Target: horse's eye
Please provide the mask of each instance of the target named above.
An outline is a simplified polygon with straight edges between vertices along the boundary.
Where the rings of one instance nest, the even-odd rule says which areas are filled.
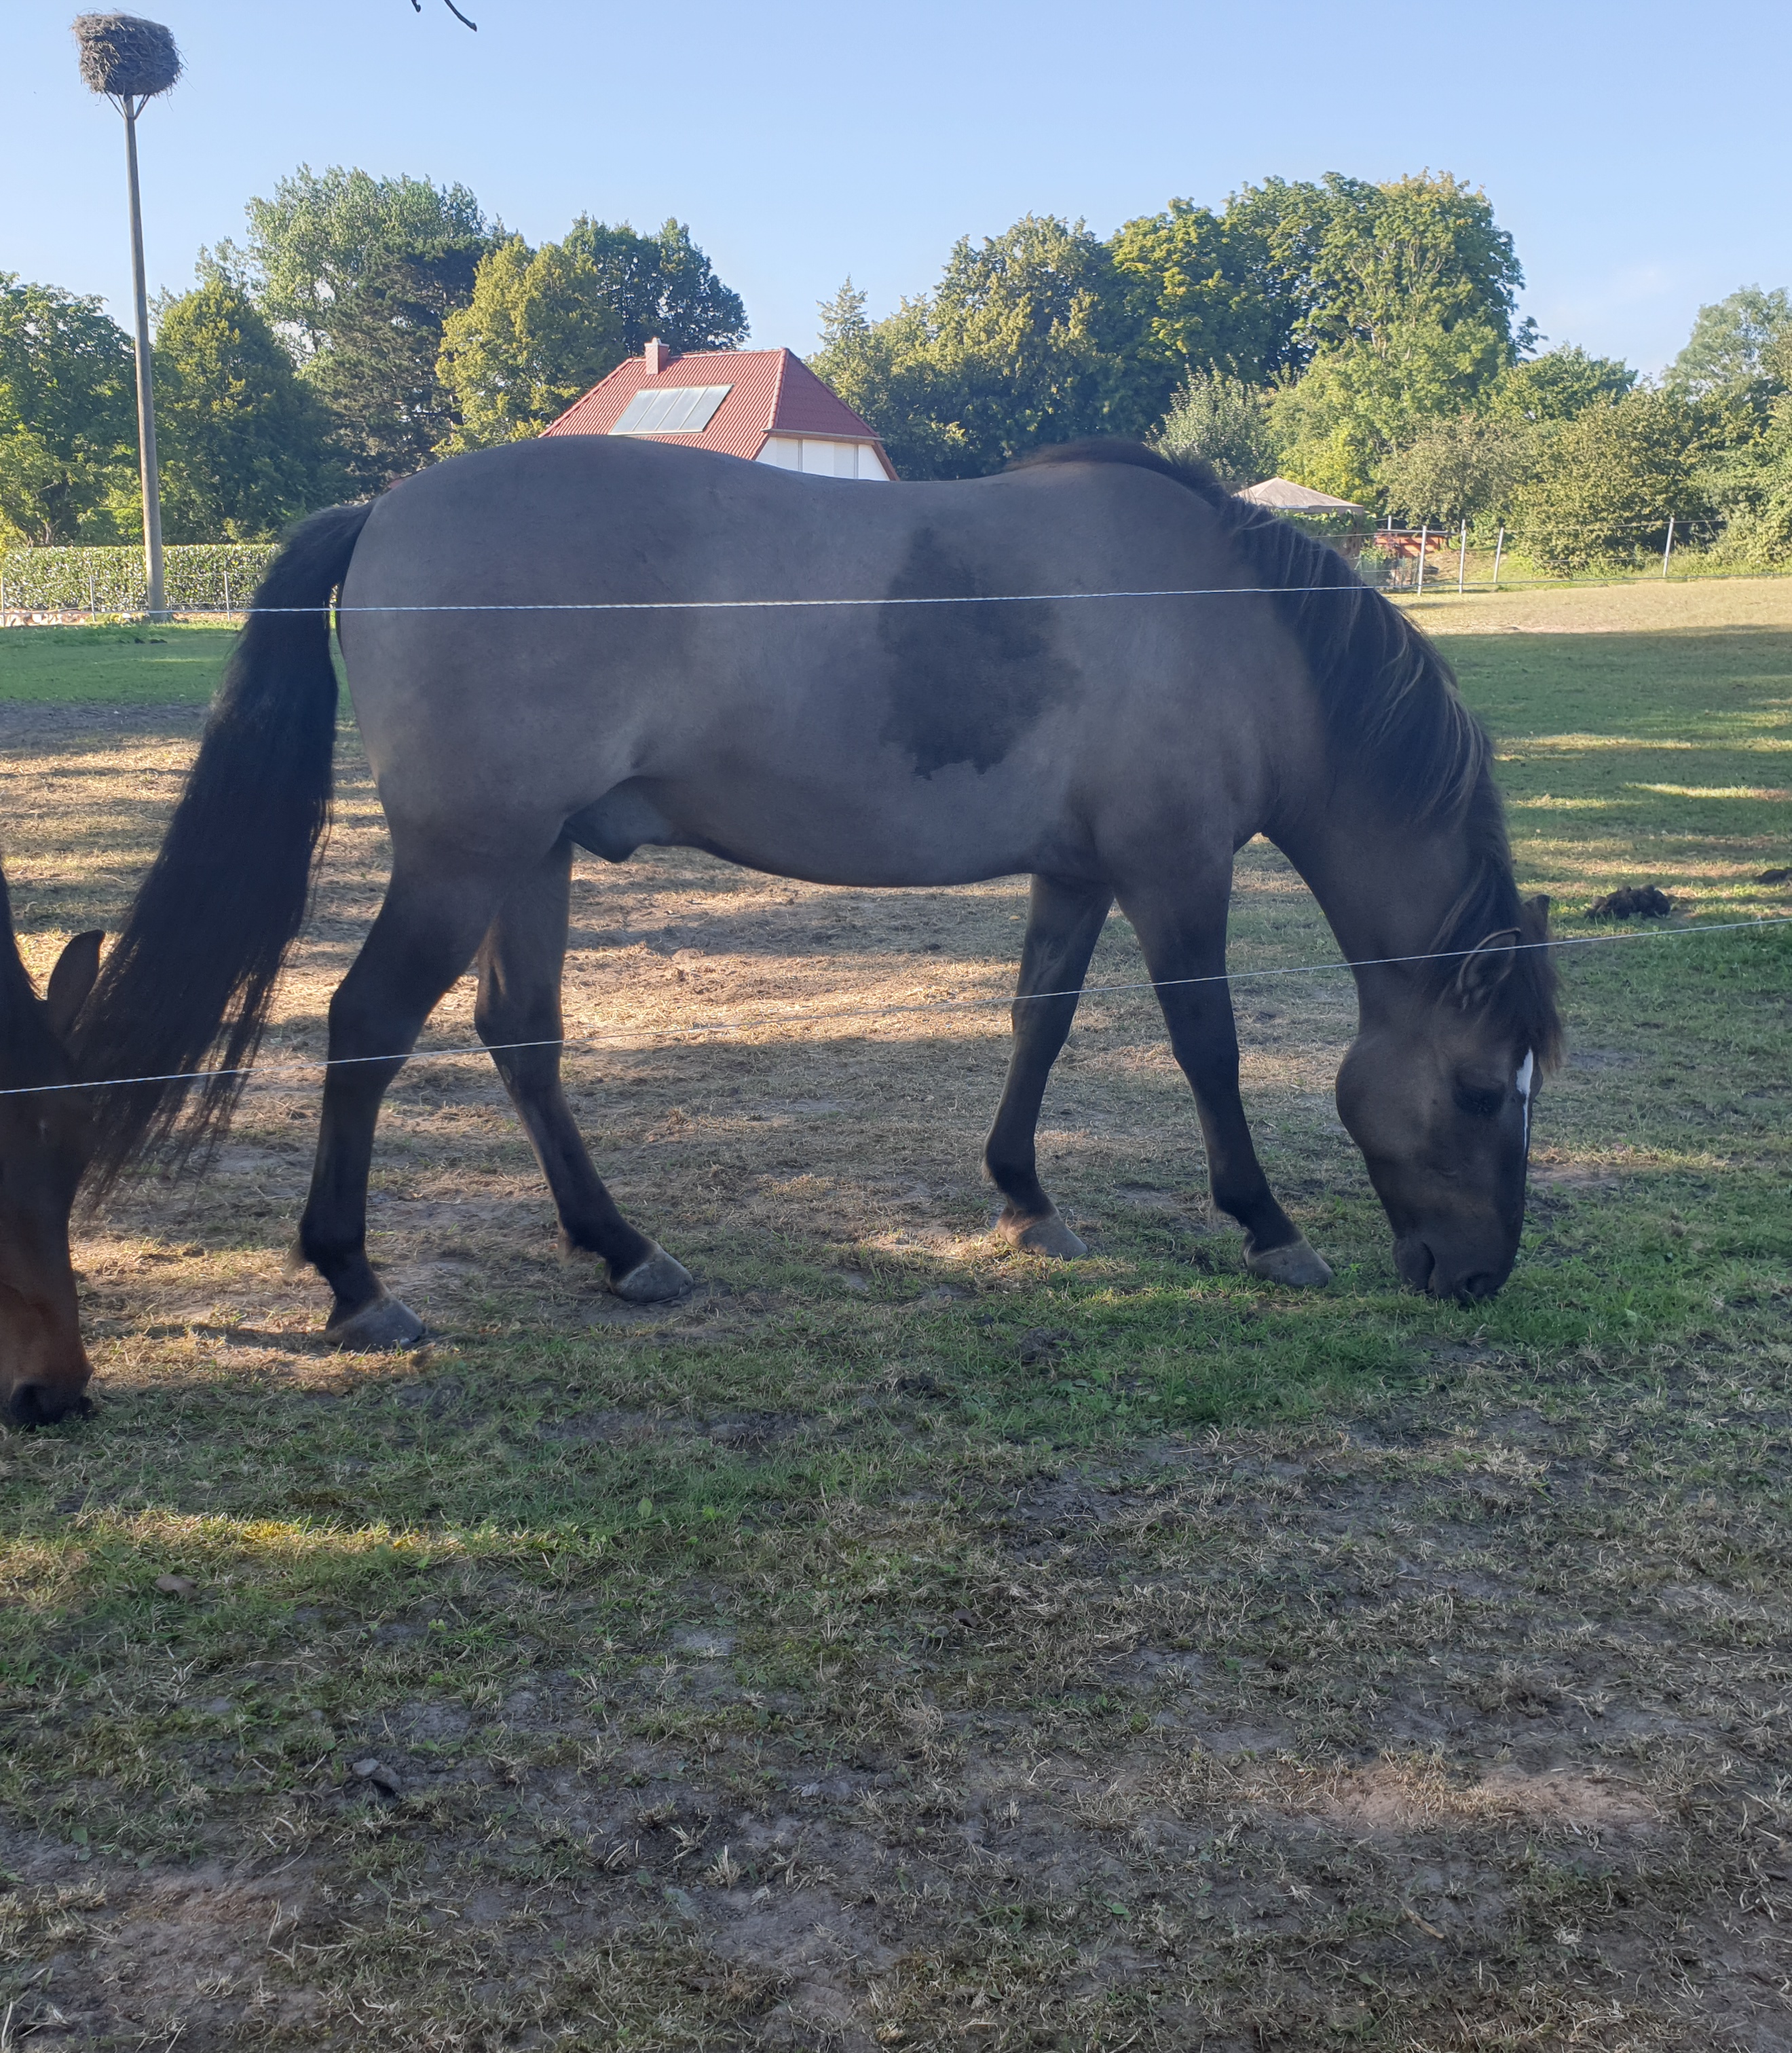
[[[1469,1116],[1484,1118],[1495,1117],[1501,1111],[1506,1101],[1506,1093],[1503,1088],[1485,1088],[1458,1081],[1454,1089],[1454,1102],[1460,1111]]]

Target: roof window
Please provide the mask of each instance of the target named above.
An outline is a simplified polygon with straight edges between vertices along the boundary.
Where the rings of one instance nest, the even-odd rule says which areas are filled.
[[[613,434],[699,434],[707,427],[732,387],[727,385],[644,390],[633,396],[609,432]]]

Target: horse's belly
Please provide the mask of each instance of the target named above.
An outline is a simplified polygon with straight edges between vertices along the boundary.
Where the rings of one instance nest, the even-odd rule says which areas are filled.
[[[1016,780],[940,772],[933,779],[863,779],[857,785],[735,764],[729,775],[625,779],[568,819],[567,832],[577,842],[610,861],[622,861],[641,845],[692,846],[746,867],[810,881],[867,887],[951,884],[1069,864],[1072,858],[1064,836],[1052,832],[1049,814]]]

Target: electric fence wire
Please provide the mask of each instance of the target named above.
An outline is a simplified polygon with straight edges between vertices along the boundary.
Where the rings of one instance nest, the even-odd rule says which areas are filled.
[[[759,1030],[857,1019],[953,1012],[991,1007],[1168,990],[1459,960],[1476,952],[1468,949],[1218,972],[1189,978],[1136,980],[1035,993],[1005,992],[914,1003],[888,1003],[687,1023],[674,1026],[619,1028],[613,1031],[508,1042],[473,1044],[349,1058],[308,1058],[291,1062],[0,1089],[0,1098],[182,1082],[206,1083],[232,1077],[259,1079],[294,1073],[381,1064],[402,1065],[551,1048],[575,1052],[611,1044]],[[1513,953],[1700,936],[1792,925],[1792,914],[1692,926],[1563,938],[1514,944]]]

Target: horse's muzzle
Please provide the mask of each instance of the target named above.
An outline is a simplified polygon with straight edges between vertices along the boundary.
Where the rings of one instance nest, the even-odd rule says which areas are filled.
[[[39,1382],[25,1382],[15,1387],[6,1406],[6,1416],[14,1427],[25,1429],[53,1424],[71,1417],[84,1418],[91,1415],[94,1408],[92,1401],[81,1389],[61,1388]]]
[[[1395,1244],[1395,1263],[1400,1279],[1408,1287],[1438,1299],[1466,1304],[1488,1299],[1499,1291],[1510,1270],[1510,1261],[1496,1268],[1471,1258],[1460,1261],[1441,1260],[1431,1245],[1420,1235],[1402,1235]]]

